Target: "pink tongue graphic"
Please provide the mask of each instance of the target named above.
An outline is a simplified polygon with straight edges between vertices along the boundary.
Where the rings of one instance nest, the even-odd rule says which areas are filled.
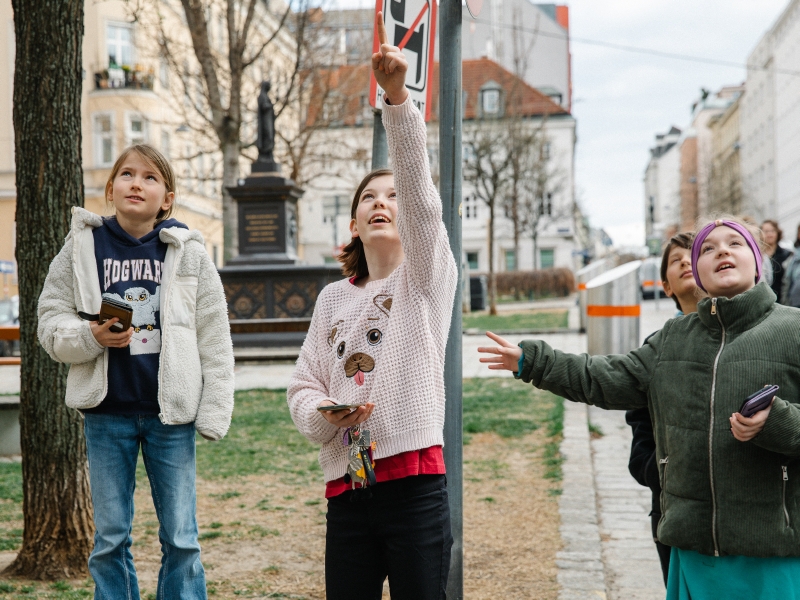
[[[358,370],[354,376],[355,381],[358,386],[362,386],[364,382],[365,378],[363,371]]]

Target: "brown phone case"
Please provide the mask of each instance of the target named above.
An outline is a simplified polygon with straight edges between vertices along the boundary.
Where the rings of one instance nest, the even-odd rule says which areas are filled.
[[[133,311],[131,307],[124,303],[111,299],[103,298],[99,314],[99,323],[102,324],[114,317],[120,320],[109,328],[116,332],[125,332],[131,327]]]

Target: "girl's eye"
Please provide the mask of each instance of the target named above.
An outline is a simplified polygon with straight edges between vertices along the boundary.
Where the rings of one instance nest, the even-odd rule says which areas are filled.
[[[705,245],[701,248],[701,252],[704,253],[705,253],[713,249],[713,247],[709,245]]]
[[[345,342],[343,341],[338,345],[337,350],[337,357],[342,358],[345,352]]]
[[[361,202],[366,201],[371,199],[374,197],[373,194],[369,193],[365,193],[361,198]]]
[[[127,171],[123,171],[119,174],[122,176],[131,176],[131,175],[130,171],[129,171],[125,170]]]
[[[382,338],[382,334],[380,330],[376,329],[371,329],[367,334],[367,339],[369,344],[374,346],[380,343]]]
[[[150,175],[146,178],[148,179],[152,179],[153,181],[157,181],[157,180],[156,176],[152,175]]]
[[[733,240],[731,243],[731,245],[742,245],[742,242],[738,240]]]

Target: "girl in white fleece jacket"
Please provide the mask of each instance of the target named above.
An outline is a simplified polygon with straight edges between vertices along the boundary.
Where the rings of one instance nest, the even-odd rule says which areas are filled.
[[[388,575],[392,598],[420,600],[445,598],[452,540],[442,447],[445,404],[443,375],[445,351],[458,273],[442,218],[441,202],[429,171],[425,123],[404,88],[407,63],[398,48],[389,45],[382,30],[381,48],[372,58],[373,73],[385,93],[383,115],[394,171],[381,169],[366,176],[355,193],[351,209],[352,240],[340,256],[347,279],[329,285],[319,294],[312,321],[287,393],[292,418],[300,431],[311,441],[322,444],[320,455],[328,502],[326,546],[326,587],[328,599],[379,599]],[[348,472],[348,437],[354,425],[370,431],[376,483],[362,487]],[[318,406],[348,404],[350,410],[320,411]],[[379,32],[384,25],[378,14]]]
[[[202,237],[170,217],[176,180],[167,159],[151,146],[137,145],[125,150],[113,167],[106,188],[107,200],[114,206],[116,215],[105,219],[80,208],[73,209],[72,230],[61,252],[54,258],[39,301],[39,341],[54,360],[70,364],[65,402],[83,413],[96,531],[94,548],[88,561],[97,599],[139,598],[139,589],[130,549],[136,464],[141,449],[159,522],[163,556],[156,598],[206,599],[205,579],[200,557],[195,505],[195,430],[208,439],[221,439],[229,427],[233,405],[233,359],[226,303],[220,279],[204,248]],[[96,321],[103,299],[127,303],[134,312],[129,330],[114,332],[115,317],[102,324]]]

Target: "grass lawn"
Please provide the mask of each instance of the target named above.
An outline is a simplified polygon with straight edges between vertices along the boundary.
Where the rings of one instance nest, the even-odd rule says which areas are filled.
[[[198,520],[210,598],[324,598],[324,564],[325,504],[321,470],[317,463],[317,449],[296,432],[288,413],[284,390],[236,392],[236,407],[229,435],[214,444],[198,438]],[[465,562],[465,588],[472,598],[520,597],[557,598],[555,553],[559,550],[557,496],[560,492],[560,458],[557,452],[564,408],[560,399],[510,379],[476,379],[464,381],[464,475],[465,547],[469,548]],[[158,526],[145,473],[140,461],[137,482],[133,548],[143,600],[153,599],[161,557]],[[4,463],[0,465],[0,564],[7,564],[22,542],[21,465]],[[94,594],[91,579],[48,583],[0,578],[0,599],[88,599]],[[524,570],[509,573],[506,558],[514,550]]]
[[[464,330],[474,328],[483,331],[487,330],[496,332],[535,329],[553,329],[568,328],[568,310],[554,309],[494,315],[483,313],[466,314],[462,316],[462,325]]]

